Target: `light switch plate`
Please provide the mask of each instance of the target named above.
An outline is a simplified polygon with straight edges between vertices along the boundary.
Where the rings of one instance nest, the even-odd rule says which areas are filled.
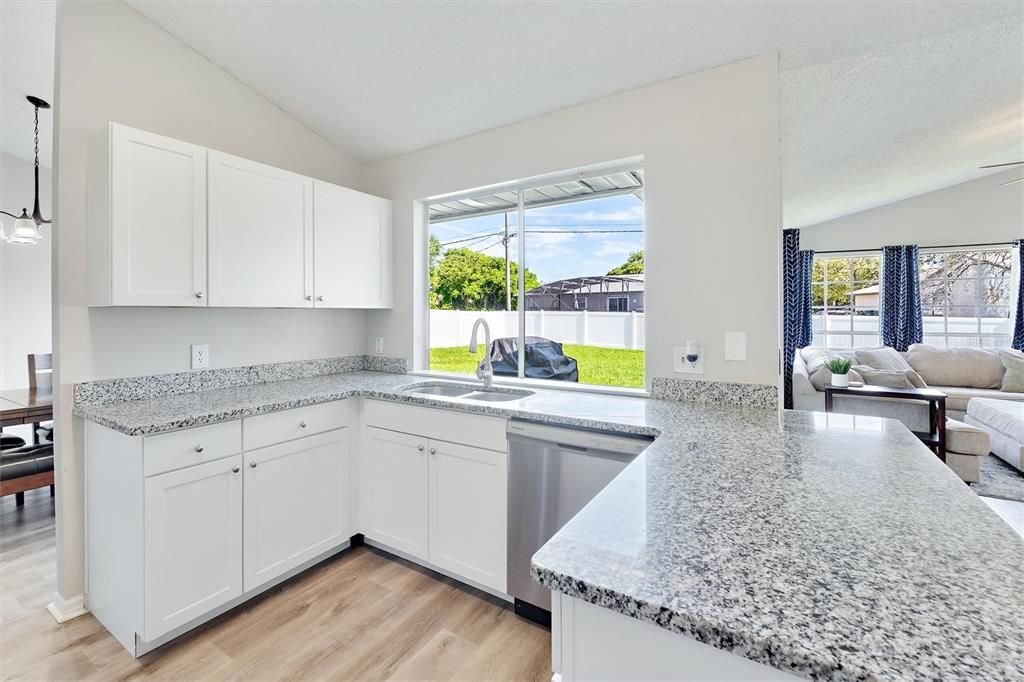
[[[702,345],[698,345],[697,351],[699,356],[695,362],[689,362],[686,358],[687,352],[685,344],[684,346],[677,346],[673,348],[673,363],[674,371],[678,373],[703,374],[703,370],[704,354]]]
[[[725,344],[724,359],[728,361],[746,361],[746,336],[745,332],[725,332]]]
[[[191,347],[191,369],[205,369],[210,367],[210,357],[209,346],[206,344],[193,344]]]
[[[379,337],[375,339],[375,353],[379,355],[383,354],[384,350],[384,339]]]

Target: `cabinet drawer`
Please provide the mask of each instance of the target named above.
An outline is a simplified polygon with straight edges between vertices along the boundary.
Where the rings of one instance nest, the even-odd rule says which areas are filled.
[[[286,410],[245,418],[243,422],[243,438],[244,446],[247,451],[347,426],[349,419],[349,400],[335,401]]]
[[[241,424],[239,420],[225,422],[145,437],[143,443],[144,475],[149,476],[210,461],[241,452],[242,447]]]
[[[503,452],[507,450],[505,419],[466,413],[440,408],[424,407],[377,400],[365,400],[364,405],[364,421],[366,425],[430,438]]]

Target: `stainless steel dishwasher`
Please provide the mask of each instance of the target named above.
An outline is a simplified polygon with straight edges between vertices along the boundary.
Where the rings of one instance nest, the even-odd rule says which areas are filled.
[[[642,451],[650,444],[652,438],[624,436],[510,420],[507,427],[509,451],[508,502],[508,592],[514,599],[516,614],[550,626],[551,592],[530,578],[530,560],[535,553]]]

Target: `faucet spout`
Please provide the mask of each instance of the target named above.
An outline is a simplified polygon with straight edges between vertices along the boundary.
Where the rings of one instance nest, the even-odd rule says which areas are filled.
[[[482,325],[484,332],[485,354],[483,366],[478,366],[476,371],[477,377],[481,379],[485,388],[490,388],[493,384],[493,370],[490,357],[491,337],[489,326],[486,320],[481,317],[476,320],[472,328],[469,349],[469,353],[476,354],[478,350],[478,330]]]

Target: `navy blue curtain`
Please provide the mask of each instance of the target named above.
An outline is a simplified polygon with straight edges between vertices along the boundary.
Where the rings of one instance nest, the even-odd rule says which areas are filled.
[[[1024,240],[1018,240],[1015,245],[1016,247],[1018,278],[1017,287],[1017,298],[1014,331],[1011,345],[1015,349],[1024,351]]]
[[[783,231],[783,359],[784,407],[789,410],[793,408],[792,387],[793,360],[796,349],[810,345],[812,337],[811,316],[811,273],[813,265],[813,251],[799,251],[799,229],[788,229]]]
[[[882,344],[893,348],[898,351],[906,351],[911,344],[923,342],[923,324],[918,263],[918,247],[915,245],[883,246],[882,262],[880,316]]]

